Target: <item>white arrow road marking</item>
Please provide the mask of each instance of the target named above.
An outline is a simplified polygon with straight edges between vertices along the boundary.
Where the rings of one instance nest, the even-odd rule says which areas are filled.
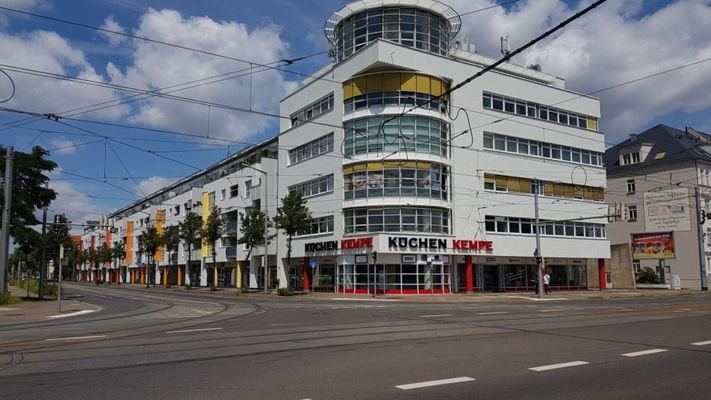
[[[711,345],[711,340],[707,341],[705,341],[699,342],[691,343],[691,345],[698,346],[700,346]]]
[[[623,356],[628,357],[635,357],[653,354],[660,353],[668,351],[664,349],[651,349],[649,350],[640,351],[636,352],[620,354]]]

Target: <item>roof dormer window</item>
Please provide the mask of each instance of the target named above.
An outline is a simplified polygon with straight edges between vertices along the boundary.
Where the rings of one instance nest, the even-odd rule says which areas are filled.
[[[640,163],[641,161],[640,153],[637,150],[636,152],[632,152],[623,154],[621,156],[621,165],[627,165]]]

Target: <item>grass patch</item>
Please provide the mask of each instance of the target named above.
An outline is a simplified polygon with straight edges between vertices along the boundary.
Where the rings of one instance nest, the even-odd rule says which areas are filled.
[[[29,292],[34,294],[38,294],[39,290],[39,284],[38,280],[30,279],[32,280],[14,280],[14,279],[10,281],[10,285],[14,286],[27,291],[29,286]],[[43,291],[44,296],[50,297],[54,296],[56,297],[58,292],[58,288],[56,284],[49,285],[45,283],[44,292]]]
[[[0,305],[8,305],[21,303],[22,301],[19,297],[13,296],[9,294],[0,294]]]

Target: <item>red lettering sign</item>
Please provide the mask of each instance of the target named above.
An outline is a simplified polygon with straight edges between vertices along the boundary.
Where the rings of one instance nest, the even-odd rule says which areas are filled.
[[[453,240],[453,249],[458,250],[475,250],[479,251],[483,250],[488,252],[493,251],[493,241],[482,241],[460,240]]]
[[[341,250],[354,249],[369,248],[373,248],[373,237],[364,237],[366,238],[346,239],[341,240]]]

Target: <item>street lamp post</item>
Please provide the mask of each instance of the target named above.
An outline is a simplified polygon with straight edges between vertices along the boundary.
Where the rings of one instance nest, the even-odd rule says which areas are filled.
[[[268,293],[268,226],[268,221],[267,223],[268,215],[268,176],[267,172],[261,169],[252,166],[245,163],[240,163],[243,167],[251,169],[264,174],[264,243],[264,290],[265,294]]]

